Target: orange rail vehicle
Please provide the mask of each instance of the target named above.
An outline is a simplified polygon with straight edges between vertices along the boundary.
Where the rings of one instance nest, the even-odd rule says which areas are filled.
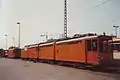
[[[55,51],[54,42],[50,42],[48,43],[40,43],[39,46],[39,56],[38,56],[40,61],[44,62],[48,62],[48,63],[52,61],[53,61],[55,56],[54,57]]]
[[[26,60],[28,59],[27,50],[26,46],[25,48],[21,49],[21,59]]]
[[[94,66],[99,65],[106,65],[110,64],[110,63],[113,59],[113,55],[110,45],[111,44],[107,41],[112,40],[112,37],[104,35],[92,35],[94,36],[89,36],[74,38],[63,40],[56,40],[52,42],[49,42],[37,44],[31,47],[30,46],[27,48],[28,58],[35,59],[36,59],[43,62],[43,61],[48,62],[62,63],[67,64],[67,63],[71,64],[71,63],[79,66],[79,65],[83,64],[86,65],[90,65]]]
[[[26,47],[27,51],[26,49],[27,53],[27,59],[34,61],[37,61],[38,57],[38,44],[34,44],[32,45],[27,45]]]
[[[87,36],[85,37],[79,38],[67,40],[59,41],[56,42],[56,48],[55,46],[56,50],[55,54],[56,56],[56,60],[59,61],[76,63],[78,66],[79,64],[80,63],[94,65],[109,64],[113,58],[113,55],[109,45],[108,41],[112,39],[111,37],[107,36]]]

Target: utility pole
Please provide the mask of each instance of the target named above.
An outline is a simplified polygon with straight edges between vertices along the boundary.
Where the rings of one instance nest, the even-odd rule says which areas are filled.
[[[67,0],[64,0],[64,37],[67,38]]]
[[[17,23],[19,26],[19,33],[18,42],[18,46],[20,49],[20,22],[17,22]]]
[[[118,26],[112,26],[115,28],[116,38],[117,36],[117,29],[120,27]]]
[[[15,48],[15,38],[13,36],[12,41],[13,39],[13,45]]]
[[[44,37],[45,35],[47,41],[48,39],[48,35],[46,31],[46,34],[43,34],[39,36]]]
[[[7,49],[7,37],[8,35],[7,34],[5,35],[6,39],[6,51]]]

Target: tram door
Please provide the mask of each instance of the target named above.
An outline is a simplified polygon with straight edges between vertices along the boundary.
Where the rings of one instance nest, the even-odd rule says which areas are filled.
[[[97,46],[97,40],[95,39],[89,39],[91,40],[86,40],[86,63],[89,64],[93,64],[97,62],[96,56],[97,54],[97,48],[98,44]]]

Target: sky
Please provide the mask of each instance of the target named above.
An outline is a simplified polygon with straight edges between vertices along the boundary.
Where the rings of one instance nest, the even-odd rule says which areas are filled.
[[[22,47],[27,44],[39,43],[41,41],[45,40],[45,37],[42,37],[39,35],[48,33],[49,38],[58,38],[64,31],[64,0],[0,0],[0,44],[0,48],[5,48],[6,44],[6,37],[3,35],[7,34],[8,35],[7,39],[8,45],[6,46],[10,46],[14,44],[14,42],[17,47],[18,43],[18,27],[17,23],[18,21],[22,24],[20,25],[21,35],[21,45]],[[91,32],[101,34],[104,32],[109,35],[114,34],[115,34],[115,30],[112,25],[116,25],[120,26],[120,14],[119,16],[120,8],[120,0],[68,0],[68,36],[72,36],[77,33],[89,33]],[[118,37],[120,37],[120,27],[118,30]],[[15,38],[13,42],[13,37]]]

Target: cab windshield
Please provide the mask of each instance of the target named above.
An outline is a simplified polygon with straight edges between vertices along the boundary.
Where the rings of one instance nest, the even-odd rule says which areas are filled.
[[[108,40],[99,40],[99,48],[100,46],[99,52],[108,52],[110,50],[109,47]]]
[[[112,50],[120,51],[120,42],[118,43],[112,43],[111,48],[112,46]]]

